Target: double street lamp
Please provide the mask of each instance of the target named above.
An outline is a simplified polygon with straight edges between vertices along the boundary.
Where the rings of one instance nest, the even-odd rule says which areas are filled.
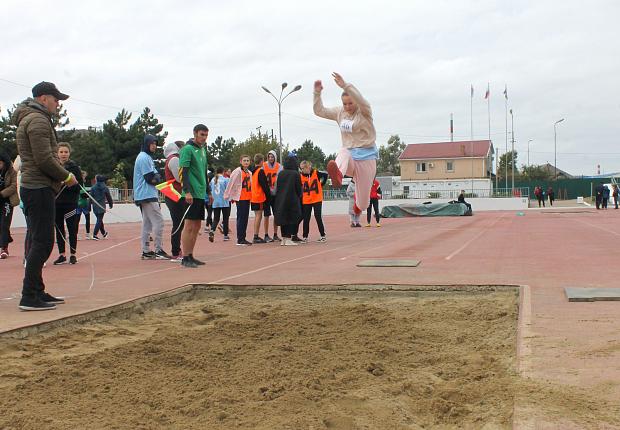
[[[554,180],[557,180],[557,124],[561,123],[565,119],[563,118],[554,123]]]
[[[281,164],[283,160],[282,157],[282,150],[283,146],[282,141],[282,135],[281,131],[282,127],[281,114],[281,107],[282,103],[288,96],[294,92],[298,91],[303,87],[300,85],[295,86],[290,92],[283,96],[284,91],[288,84],[285,82],[281,84],[281,91],[279,97],[277,97],[268,89],[264,86],[261,87],[262,89],[273,97],[276,102],[278,106],[279,126],[279,160]]]

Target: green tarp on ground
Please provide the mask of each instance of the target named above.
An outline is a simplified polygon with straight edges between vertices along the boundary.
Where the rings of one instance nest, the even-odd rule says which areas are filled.
[[[389,206],[384,206],[381,212],[381,216],[385,218],[418,217],[419,216],[471,216],[472,212],[468,209],[466,205],[456,202],[451,202],[449,203],[410,204],[405,204]]]

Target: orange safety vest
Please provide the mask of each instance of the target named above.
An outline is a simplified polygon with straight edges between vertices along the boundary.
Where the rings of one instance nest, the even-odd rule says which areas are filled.
[[[239,200],[251,200],[252,195],[251,190],[251,174],[250,172],[246,172],[242,169],[242,183],[241,192]]]
[[[306,174],[301,174],[302,192],[302,200],[303,204],[311,204],[323,201],[323,192],[321,183],[318,177],[317,170],[314,168],[309,178]]]
[[[270,169],[268,162],[264,162],[263,164],[263,168],[269,184],[272,189],[275,187],[277,177],[279,169],[280,169],[280,164],[277,162],[274,163],[274,167]]]
[[[254,204],[262,203],[266,201],[266,196],[263,190],[258,181],[258,177],[260,172],[263,168],[258,168],[252,173],[251,186],[251,203],[256,203]]]

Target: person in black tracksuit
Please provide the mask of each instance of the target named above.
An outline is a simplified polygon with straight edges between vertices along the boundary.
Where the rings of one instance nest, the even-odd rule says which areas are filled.
[[[77,264],[76,254],[77,250],[77,235],[79,218],[77,214],[77,209],[80,191],[83,184],[82,174],[80,168],[74,161],[70,159],[71,148],[68,143],[60,142],[58,145],[58,153],[59,159],[63,167],[75,176],[78,181],[77,185],[64,187],[56,197],[55,204],[55,220],[56,240],[60,256],[54,261],[54,265],[67,264],[67,259],[65,253],[67,242],[69,245],[70,257],[69,264]],[[67,227],[67,231],[65,233],[65,223]]]

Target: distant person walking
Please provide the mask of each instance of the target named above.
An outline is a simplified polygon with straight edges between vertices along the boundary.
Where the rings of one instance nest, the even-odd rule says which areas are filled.
[[[371,227],[371,218],[373,207],[374,209],[376,223],[376,227],[381,227],[380,221],[379,204],[379,200],[382,195],[380,184],[376,178],[374,178],[370,193],[370,203],[367,209],[367,222],[366,227]]]
[[[553,203],[555,199],[554,191],[552,187],[550,185],[547,190],[547,195],[549,202],[550,206],[553,206]]]
[[[92,238],[94,240],[100,240],[97,233],[101,232],[103,238],[107,238],[108,232],[106,231],[103,219],[106,212],[106,201],[109,206],[110,210],[113,206],[113,200],[106,184],[107,178],[102,175],[96,175],[96,184],[91,189],[90,193],[93,199],[92,201],[93,213],[95,214],[96,220]]]
[[[19,198],[17,188],[17,174],[9,157],[0,152],[0,259],[5,259],[9,257],[9,251],[8,246],[13,240],[10,233],[10,229],[12,220],[14,207],[19,205]]]
[[[222,220],[222,225],[223,241],[229,241],[229,220],[231,209],[230,202],[224,198],[224,193],[228,185],[229,179],[223,175],[224,171],[224,167],[217,167],[215,177],[209,182],[213,199],[213,221],[209,235],[209,240],[213,242],[214,235],[219,223],[221,216]]]
[[[607,209],[608,207],[608,203],[610,195],[610,190],[607,185],[604,185],[603,189],[603,193],[602,204],[603,209]]]
[[[536,186],[535,190],[534,191],[535,196],[538,202],[538,206],[541,207],[545,207],[545,202],[543,192],[543,190],[541,186]]]
[[[619,205],[619,200],[618,202],[619,196],[619,191],[617,183],[612,185],[613,189],[612,192],[613,198],[614,196],[615,209],[618,209]]]
[[[82,188],[80,188],[78,201],[77,212],[77,222],[76,220],[78,231],[80,220],[82,215],[84,215],[85,223],[85,239],[88,240],[92,239],[90,228],[91,227],[90,222],[91,203],[89,198]],[[87,181],[88,172],[82,169],[82,184],[85,190],[90,193],[90,188]]]
[[[41,82],[33,87],[32,92],[33,98],[29,98],[18,105],[12,116],[12,123],[17,126],[16,136],[17,146],[21,159],[21,188],[20,195],[24,205],[24,212],[28,222],[28,232],[30,239],[30,246],[26,255],[26,262],[22,293],[19,305],[20,310],[32,311],[55,309],[57,303],[64,303],[64,299],[55,297],[46,292],[42,274],[43,265],[53,250],[54,238],[55,196],[60,190],[63,184],[70,187],[78,183],[77,178],[61,166],[58,159],[57,148],[57,140],[52,118],[58,111],[60,100],[67,100],[69,96],[60,92],[54,84],[49,82]]]
[[[601,207],[603,199],[604,190],[604,186],[602,182],[601,182],[596,186],[595,190],[595,194],[596,208],[598,211]]]

